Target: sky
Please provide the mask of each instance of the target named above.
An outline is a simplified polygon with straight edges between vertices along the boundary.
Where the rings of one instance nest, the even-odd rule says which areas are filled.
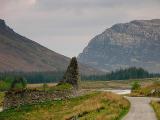
[[[160,0],[0,0],[0,19],[4,19],[7,25],[14,29],[18,33],[30,39],[35,41],[48,48],[54,51],[69,57],[76,56],[83,51],[84,47],[86,47],[89,41],[95,36],[101,33],[106,29],[117,23],[121,23],[128,22],[133,20],[150,19],[160,19]]]

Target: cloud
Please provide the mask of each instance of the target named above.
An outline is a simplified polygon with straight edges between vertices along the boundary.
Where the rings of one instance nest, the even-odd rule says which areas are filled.
[[[21,34],[34,40],[50,48],[51,49],[68,56],[78,55],[89,41],[93,37],[98,34],[102,32],[107,28],[112,26],[113,24],[121,22],[129,22],[130,20],[141,19],[149,19],[160,18],[160,1],[158,0],[0,0],[0,17],[6,20],[9,25],[16,31]]]

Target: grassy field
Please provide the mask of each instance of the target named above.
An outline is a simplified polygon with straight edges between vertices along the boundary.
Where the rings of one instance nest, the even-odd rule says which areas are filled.
[[[160,78],[150,78],[146,79],[138,79],[124,80],[120,80],[104,81],[86,81],[82,80],[81,83],[81,88],[84,89],[130,89],[133,82],[138,81],[141,85],[142,86],[144,87],[152,84],[157,81],[160,81]]]
[[[43,103],[32,105],[28,105],[22,106],[18,108],[12,109],[7,110],[0,113],[0,120],[69,120],[72,118],[77,118],[80,120],[118,120],[127,113],[130,105],[128,101],[122,97],[121,96],[110,93],[93,93],[91,94],[90,94],[66,100],[56,101],[50,101]]]
[[[160,102],[154,101],[152,101],[151,104],[157,116],[158,120],[160,120]]]
[[[156,81],[160,81],[160,78],[149,78],[147,79],[138,79],[124,80],[120,80],[104,81],[93,81],[85,80],[81,80],[81,88],[84,89],[129,89],[131,88],[131,84],[135,81],[137,81],[143,86],[147,86],[155,82]],[[27,87],[30,88],[38,88],[42,87],[43,84],[28,84]],[[52,87],[56,85],[56,83],[48,83],[50,84],[46,84],[50,87]]]
[[[27,84],[27,88],[40,88],[44,85],[40,83],[38,84]],[[51,83],[47,84],[49,86],[47,87],[52,87],[56,86],[56,83]]]

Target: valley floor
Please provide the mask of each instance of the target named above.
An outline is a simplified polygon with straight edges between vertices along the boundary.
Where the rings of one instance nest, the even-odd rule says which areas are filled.
[[[97,92],[95,93],[89,94],[66,100],[50,101],[43,103],[32,105],[27,105],[13,109],[6,110],[2,112],[0,112],[0,120],[69,120],[78,118],[80,120],[95,120],[93,119],[100,120],[120,120],[128,111],[130,106],[128,100],[127,100],[123,97],[112,93],[106,92],[105,93],[101,92]]]

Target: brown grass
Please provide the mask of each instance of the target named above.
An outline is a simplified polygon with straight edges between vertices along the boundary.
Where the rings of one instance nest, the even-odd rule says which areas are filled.
[[[82,80],[81,83],[81,88],[84,89],[103,89],[101,88],[107,89],[111,88],[112,89],[127,89],[131,88],[131,84],[135,81],[139,81],[142,86],[144,87],[152,84],[156,81],[160,81],[160,78],[150,78],[146,79],[140,79],[124,80],[120,80],[104,81],[90,81]],[[39,88],[43,86],[43,84],[28,84],[27,87],[30,88]],[[54,86],[58,83],[48,83],[47,85],[50,87]]]
[[[149,96],[160,97],[160,94],[152,95],[151,92],[152,94],[152,90],[159,89],[160,89],[160,82],[152,82],[154,83],[144,86],[143,85],[140,89],[133,91],[132,92],[130,95],[131,96]]]
[[[95,115],[94,111],[99,111],[103,110],[105,111],[106,109],[108,113],[109,111],[109,115],[103,114],[96,115],[96,120],[102,120],[103,117],[103,120],[112,120],[114,118],[118,118],[120,110],[119,112],[118,107],[127,108],[129,106],[128,101],[127,101],[123,98],[122,97],[112,93],[101,93],[101,94],[97,96],[92,98],[92,99],[87,100],[81,104],[77,106],[73,107],[73,112],[70,114],[65,116],[64,119],[68,120],[74,116],[82,117],[88,114],[93,112]],[[106,104],[105,103],[109,101],[111,103],[110,105]],[[117,106],[117,109],[114,107]],[[107,109],[109,106],[109,110]]]
[[[103,89],[101,88],[106,89],[129,89],[131,88],[131,84],[136,81],[138,81],[141,85],[142,86],[144,87],[152,84],[156,81],[160,81],[160,78],[149,78],[147,79],[138,79],[124,80],[120,80],[104,81],[84,81],[84,79],[81,83],[81,88],[84,89]]]
[[[154,109],[155,112],[158,120],[160,120],[160,100],[159,102],[157,101],[152,101],[151,104]]]
[[[34,106],[26,106],[15,109],[8,110],[1,113],[0,114],[0,119],[7,120],[65,120],[63,119],[69,120],[72,118],[76,117],[80,120],[118,120],[128,111],[129,107],[129,102],[121,96],[111,93],[106,92],[104,93],[93,93],[86,95],[78,97],[63,101],[53,101],[45,103],[33,105]]]
[[[4,92],[0,92],[0,107],[1,107],[3,103],[2,104],[4,96]]]
[[[39,88],[43,87],[43,84],[41,83],[39,84],[27,84],[27,88],[32,88],[30,89],[35,88]],[[48,83],[48,85],[47,83],[48,87],[52,87],[57,85],[57,83]]]

